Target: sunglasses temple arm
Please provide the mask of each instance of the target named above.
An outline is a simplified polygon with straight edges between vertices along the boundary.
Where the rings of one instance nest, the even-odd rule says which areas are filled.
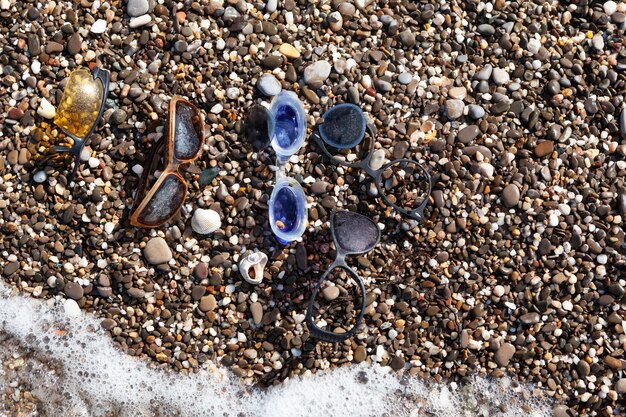
[[[133,206],[130,212],[133,213],[140,205],[143,200],[149,176],[154,170],[159,159],[160,150],[164,143],[166,137],[162,137],[152,148],[147,160],[148,162],[144,167],[134,200]]]
[[[430,196],[432,192],[432,177],[428,172],[425,167],[418,163],[417,165],[421,168],[428,181],[428,191],[426,197],[419,207],[410,213],[411,217],[412,217],[418,221],[422,221],[424,218],[424,211],[429,200]]]
[[[102,116],[106,105],[106,100],[108,95],[109,85],[109,71],[96,67],[93,71],[94,80],[98,79],[101,83],[103,88],[103,93],[102,100],[100,104],[98,115],[93,125],[90,130],[86,136],[86,138],[90,137],[91,135],[97,127]]]

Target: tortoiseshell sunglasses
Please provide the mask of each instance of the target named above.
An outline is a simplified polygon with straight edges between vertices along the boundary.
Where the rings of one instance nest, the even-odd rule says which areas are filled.
[[[180,169],[181,165],[193,162],[201,155],[204,142],[205,128],[201,113],[194,105],[179,96],[175,96],[170,102],[169,107],[168,129],[167,136],[162,137],[154,146],[144,168],[135,199],[135,205],[132,210],[130,222],[133,226],[148,228],[158,227],[170,220],[181,209],[187,194],[187,183],[181,174]],[[146,192],[149,178],[155,171],[160,160],[164,146],[166,146],[165,167],[152,187]]]

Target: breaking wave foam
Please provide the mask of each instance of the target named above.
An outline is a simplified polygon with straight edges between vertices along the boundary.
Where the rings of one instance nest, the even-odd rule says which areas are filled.
[[[455,383],[439,384],[412,377],[401,377],[379,366],[354,366],[294,379],[276,387],[264,390],[246,385],[237,377],[225,369],[212,366],[192,376],[150,367],[146,362],[119,352],[94,317],[54,305],[54,300],[40,301],[13,294],[0,282],[0,416],[14,416],[6,391],[21,386],[30,391],[40,401],[32,416],[123,417],[185,417],[208,416],[241,417],[387,416],[410,417],[433,416],[441,417],[490,416],[515,417],[549,417],[551,413],[547,400],[535,395],[530,395],[527,387],[516,385],[506,378],[496,380],[474,377],[472,383],[459,387]]]

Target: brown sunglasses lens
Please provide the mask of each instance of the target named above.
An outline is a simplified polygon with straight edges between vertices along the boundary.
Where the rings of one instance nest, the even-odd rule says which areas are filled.
[[[203,129],[203,123],[198,109],[188,103],[182,102],[176,103],[174,141],[174,155],[176,159],[183,160],[187,160],[196,157],[200,151],[202,141]]]
[[[64,134],[60,129],[47,123],[42,123],[38,128],[34,129],[29,136],[27,147],[31,155],[31,158],[38,163],[44,163],[47,165],[61,166],[66,165],[72,160],[73,154],[69,152],[57,152],[53,150],[53,146],[59,146],[71,148],[73,144],[73,139]]]
[[[186,186],[176,175],[168,175],[163,181],[153,195],[144,209],[138,214],[138,221],[146,226],[157,226],[165,222],[177,212],[186,196]]]

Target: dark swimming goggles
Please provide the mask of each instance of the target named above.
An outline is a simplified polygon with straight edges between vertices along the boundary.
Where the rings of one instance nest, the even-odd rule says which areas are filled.
[[[371,165],[375,149],[375,135],[371,126],[367,125],[365,116],[358,106],[351,104],[340,104],[332,107],[323,116],[323,121],[319,128],[319,133],[313,133],[314,139],[325,155],[335,164],[353,168],[359,168],[366,172],[374,181],[379,195],[385,203],[400,213],[419,221],[423,221],[425,208],[432,190],[432,183],[431,176],[423,166],[415,160],[407,159],[397,159],[382,165],[379,169],[373,169]],[[355,162],[349,162],[346,153],[356,154],[363,157]],[[368,140],[364,142],[366,129],[369,134]]]

